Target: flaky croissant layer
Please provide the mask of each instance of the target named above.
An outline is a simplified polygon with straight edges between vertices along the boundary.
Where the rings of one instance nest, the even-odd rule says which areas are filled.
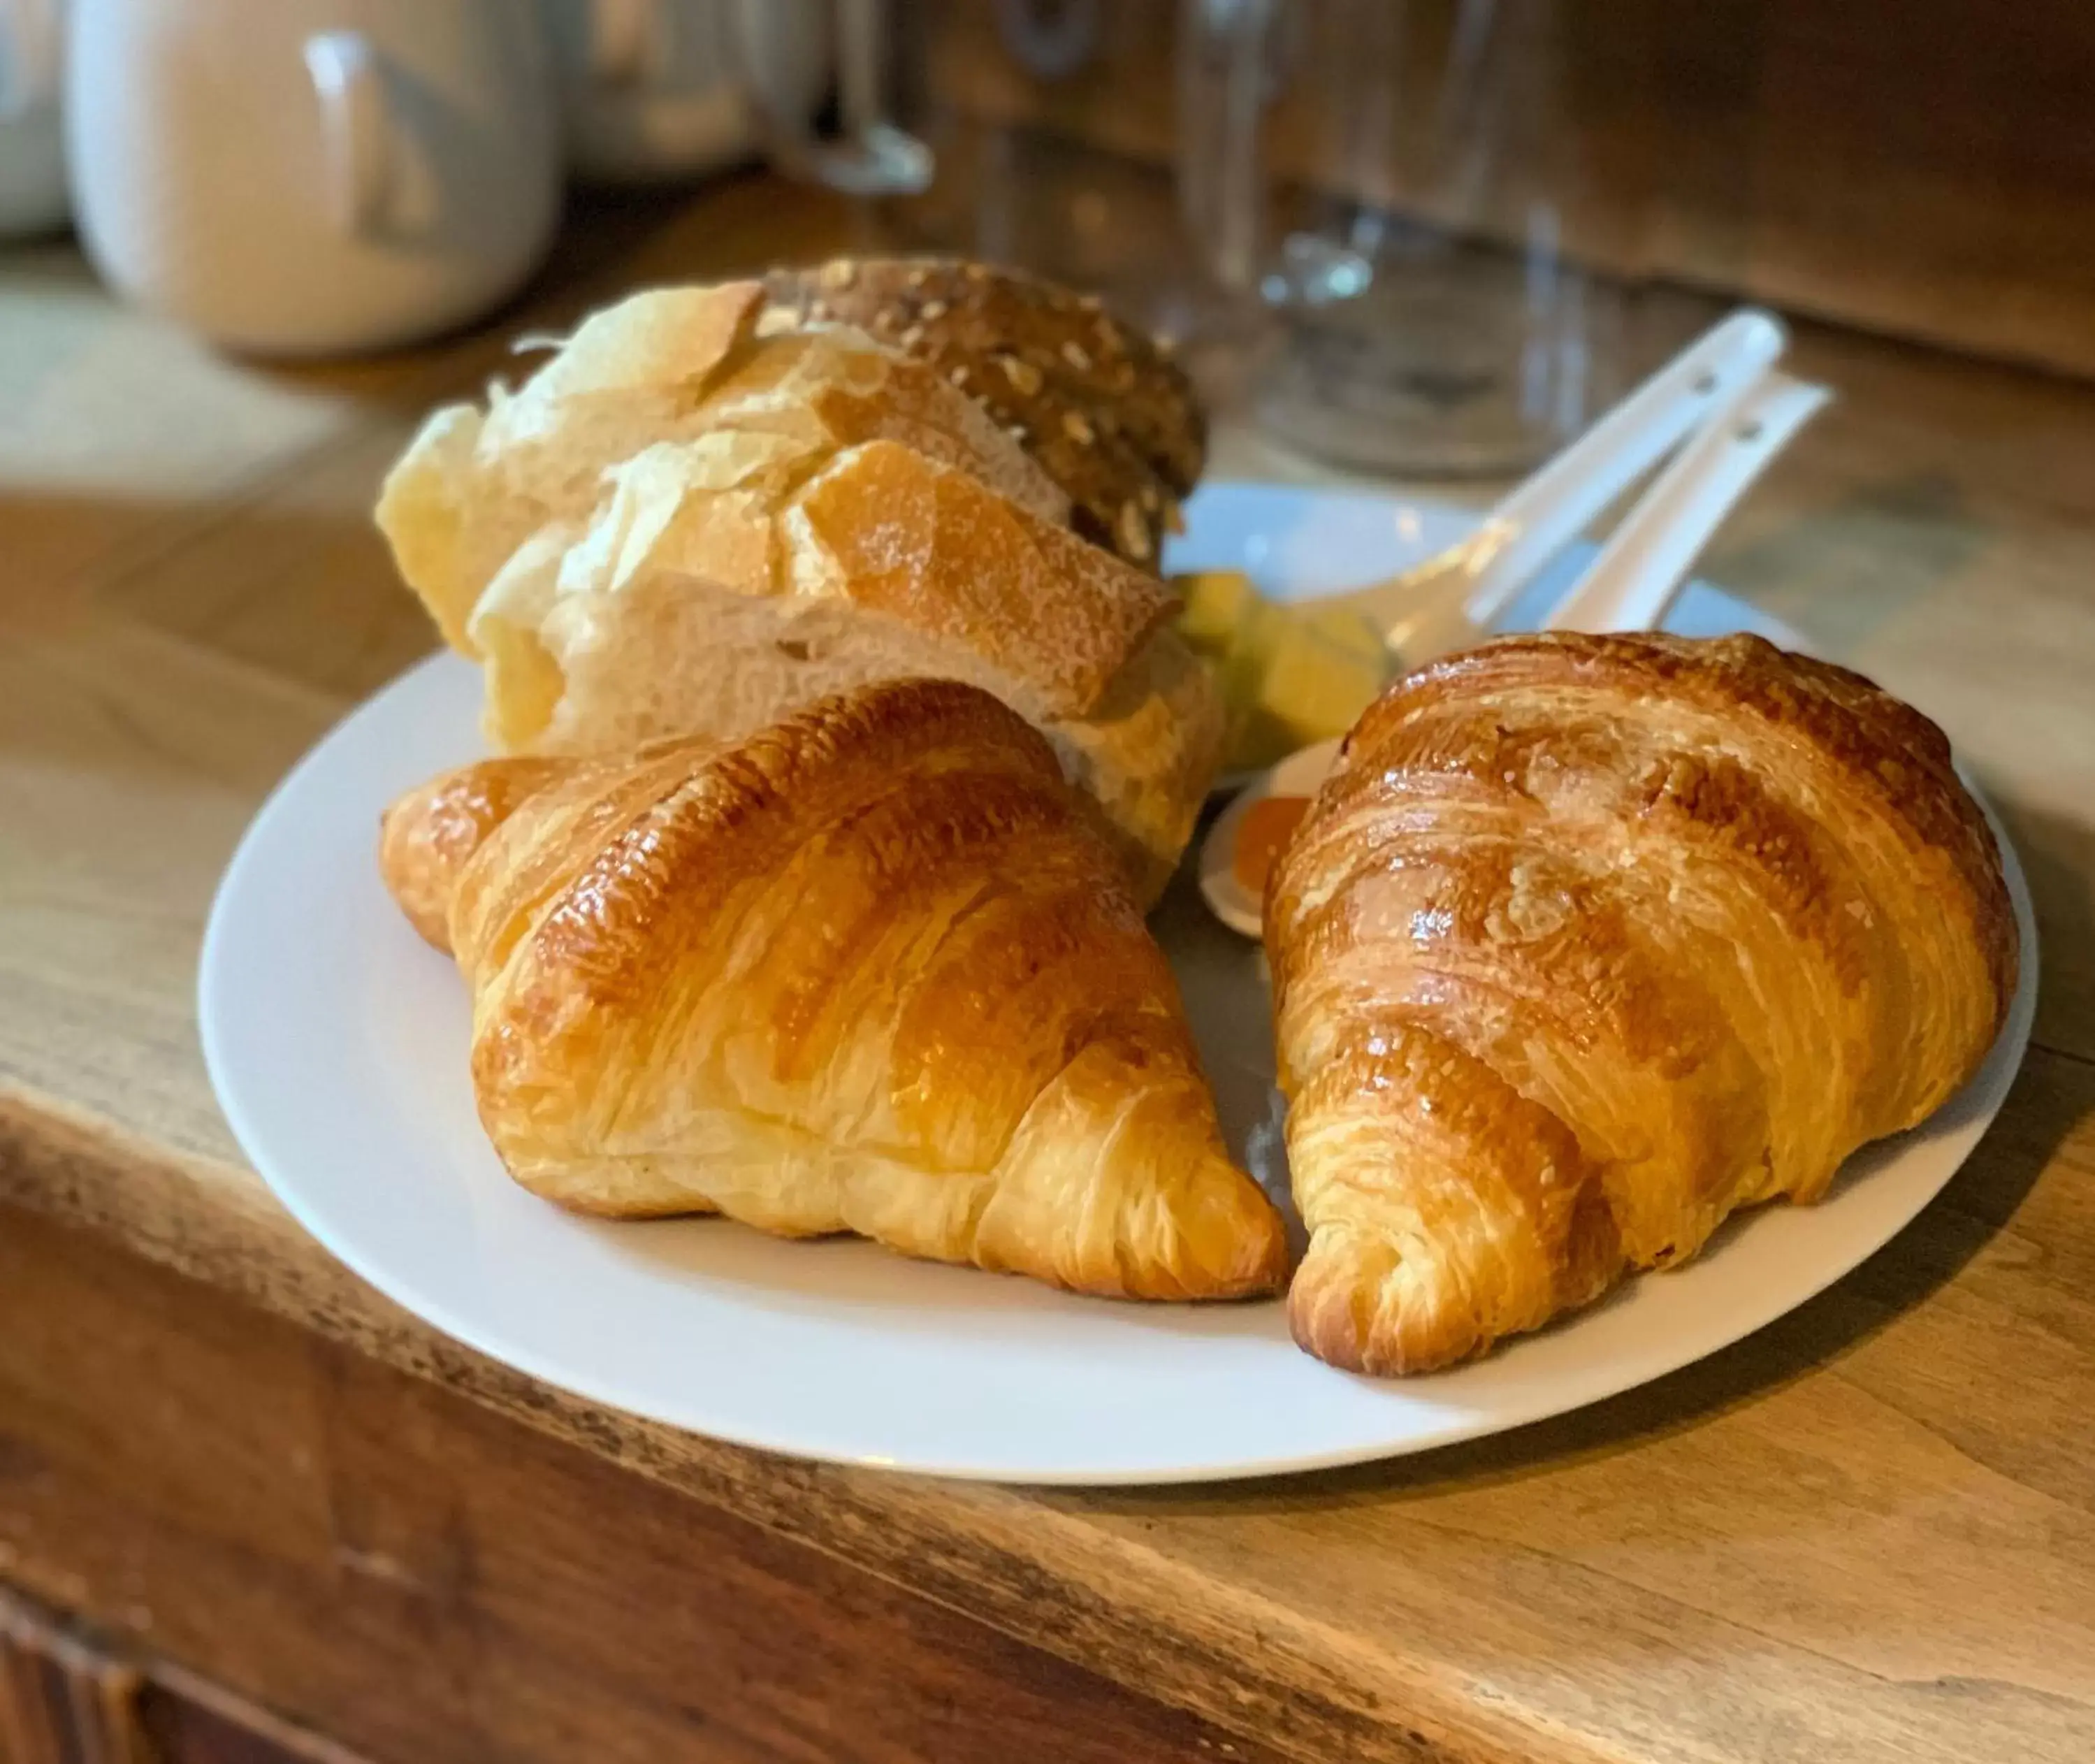
[[[1998,1031],[2016,982],[2015,920],[1993,839],[1933,724],[1858,676],[1742,636],[1711,641],[1556,634],[1505,640],[1433,664],[1396,683],[1365,716],[1270,880],[1266,912],[1294,1190],[1311,1239],[1290,1295],[1296,1339],[1321,1357],[1357,1370],[1398,1374],[1451,1364],[1599,1295],[1623,1274],[1692,1257],[1734,1209],[1779,1197],[1815,1200],[1857,1146],[1921,1122],[1972,1074]]]
[[[1273,1291],[1285,1270],[1281,1224],[1255,1183],[1230,1164],[1174,984],[1092,808],[1065,786],[1052,751],[1022,719],[975,687],[918,679],[841,693],[745,742],[672,741],[617,760],[492,759],[434,780],[394,805],[381,831],[381,869],[411,922],[455,957],[474,995],[472,1074],[483,1125],[511,1174],[529,1189],[577,1210],[628,1217],[716,1210],[783,1235],[854,1231],[911,1254],[1020,1272],[1085,1292],[1172,1300]]]

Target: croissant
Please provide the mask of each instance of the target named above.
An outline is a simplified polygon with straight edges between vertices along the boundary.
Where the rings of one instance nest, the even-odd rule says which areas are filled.
[[[2002,1024],[2018,970],[2016,927],[1996,847],[1935,725],[1858,675],[1740,636],[1714,641],[1553,634],[1500,641],[1399,681],[1365,715],[1270,880],[1265,914],[1294,1189],[1310,1239],[1289,1297],[1297,1342],[1334,1365],[1383,1374],[1443,1367],[1596,1297],[1622,1274],[1692,1257],[1732,1210],[1779,1197],[1814,1201],[1857,1146],[1920,1122],[1973,1074]]]
[[[1276,1290],[1285,1269],[1284,1232],[1265,1196],[1230,1162],[1170,971],[1133,899],[1095,809],[1067,786],[1046,740],[987,692],[955,682],[908,680],[838,694],[741,743],[674,740],[623,758],[501,757],[446,774],[399,799],[383,820],[381,870],[412,924],[455,958],[474,995],[471,1071],[482,1124],[512,1175],[532,1191],[577,1211],[626,1217],[717,1211],[786,1236],[853,1231],[912,1255],[1018,1272],[1086,1293],[1164,1299],[1214,1298]]]

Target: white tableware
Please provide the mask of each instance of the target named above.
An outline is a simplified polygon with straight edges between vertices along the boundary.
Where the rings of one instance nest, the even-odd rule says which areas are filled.
[[[1249,356],[1246,402],[1260,422],[1290,445],[1337,464],[1401,477],[1505,476],[1526,469],[1590,425],[1617,383],[1636,274],[1626,254],[1593,247],[1597,172],[1612,216],[1607,230],[1627,240],[1648,224],[1639,188],[1600,168],[1579,94],[1588,79],[1571,4],[1490,0],[1180,0],[1176,45],[1177,185],[1187,241],[1204,254],[1213,281],[1236,295],[1236,324],[1262,330],[1266,344]],[[1653,57],[1619,57],[1609,65],[1609,103],[1623,115],[1641,114],[1658,69]]]
[[[1725,320],[1680,352],[1507,495],[1461,541],[1383,581],[1350,590],[1345,600],[1377,625],[1404,665],[1413,666],[1482,639],[1527,583],[1626,490],[1692,434],[1720,420],[1772,366],[1787,345],[1787,333],[1772,315],[1747,308]],[[1752,466],[1739,491],[1779,449],[1736,448],[1733,457]]]
[[[69,211],[60,102],[64,26],[63,0],[0,0],[0,239],[50,231],[64,223]]]
[[[1718,526],[1775,457],[1831,397],[1828,390],[1771,371],[1736,395],[1722,413],[1696,432],[1614,529],[1593,561],[1544,618],[1544,628],[1597,633],[1648,630],[1661,626],[1691,567]]]
[[[1595,632],[1661,629],[1686,583],[1687,572],[1717,528],[1776,454],[1831,397],[1827,390],[1770,371],[1747,384],[1695,433],[1596,551],[1591,548],[1531,628]],[[1261,935],[1261,901],[1237,874],[1235,859],[1239,833],[1253,804],[1274,795],[1313,796],[1338,749],[1335,739],[1298,751],[1263,773],[1223,781],[1236,794],[1202,835],[1197,869],[1202,896],[1223,923],[1247,937]],[[1445,554],[1454,564],[1429,563],[1422,572],[1423,592],[1444,597],[1436,614],[1413,629],[1404,660],[1416,666],[1460,642],[1478,642],[1491,634],[1470,624],[1470,609],[1451,603],[1445,590],[1461,577],[1464,543]],[[1489,598],[1470,600],[1496,616],[1518,586],[1510,572],[1487,571]],[[1518,564],[1526,580],[1540,559],[1530,559]],[[1601,457],[1604,470],[1622,455]],[[1379,596],[1391,592],[1387,584],[1369,591]],[[1590,474],[1579,494],[1592,495]]]
[[[300,354],[381,347],[435,333],[482,312],[516,290],[543,255],[556,216],[560,181],[550,53],[534,0],[77,0],[68,76],[67,134],[82,233],[99,268],[122,292],[228,346],[266,353]]]
[[[2023,982],[2004,1032],[1978,1078],[1922,1129],[1860,1155],[1816,1208],[1775,1207],[1732,1222],[1688,1268],[1631,1280],[1601,1304],[1456,1372],[1384,1383],[1335,1372],[1293,1348],[1280,1304],[1152,1307],[1077,1299],[1022,1280],[909,1261],[859,1241],[786,1244],[717,1219],[614,1224],[565,1215],[509,1181],[479,1130],[467,1076],[468,1002],[457,973],[411,931],[379,884],[372,853],[378,810],[399,791],[479,751],[477,671],[449,655],[420,664],[351,716],[294,771],[260,812],[226,873],[206,936],[198,998],[203,1048],[218,1095],[242,1145],[292,1213],[364,1278],[438,1328],[535,1376],[642,1414],[759,1447],[867,1465],[1030,1483],[1131,1483],[1238,1477],[1397,1455],[1501,1430],[1593,1401],[1681,1366],[1764,1325],[1840,1277],[1897,1231],[1954,1173],[2000,1105],[2027,1038],[2038,961],[2026,886],[2002,842],[2023,940]],[[1216,485],[1192,499],[1174,566],[1246,568],[1274,595],[1299,595],[1394,569],[1457,538],[1473,518],[1435,504],[1265,486]],[[1285,1189],[1260,952],[1222,930],[1182,886],[1158,914],[1235,1152],[1273,1188]],[[1780,629],[1699,584],[1675,609],[1676,629]]]
[[[768,111],[807,130],[823,97],[831,63],[828,9],[758,0],[543,0],[560,75],[570,168],[586,181],[629,183],[699,176],[734,164],[760,150],[764,132],[760,120]]]

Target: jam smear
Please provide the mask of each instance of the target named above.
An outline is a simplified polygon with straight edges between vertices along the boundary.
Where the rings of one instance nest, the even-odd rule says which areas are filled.
[[[1252,895],[1262,896],[1270,869],[1311,805],[1307,796],[1274,795],[1263,798],[1249,807],[1239,828],[1232,856],[1232,870],[1238,882]]]

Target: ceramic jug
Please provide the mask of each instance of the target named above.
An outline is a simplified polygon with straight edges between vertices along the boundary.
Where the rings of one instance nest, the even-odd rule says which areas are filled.
[[[481,313],[517,289],[543,255],[557,214],[560,177],[559,127],[549,46],[536,0],[76,0],[67,76],[66,125],[78,221],[92,256],[120,291],[228,346],[264,354],[306,354],[383,347],[440,332]]]

